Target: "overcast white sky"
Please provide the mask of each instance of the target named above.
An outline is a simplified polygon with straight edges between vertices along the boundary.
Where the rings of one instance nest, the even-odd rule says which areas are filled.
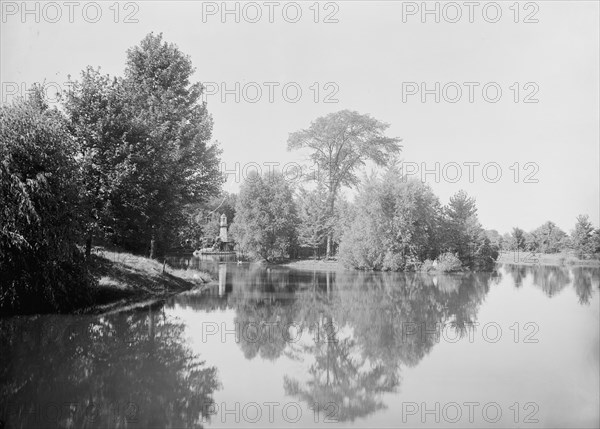
[[[314,118],[342,109],[356,110],[391,124],[387,135],[403,138],[403,161],[432,170],[439,162],[441,177],[425,176],[443,203],[461,187],[477,199],[482,225],[505,232],[515,225],[530,230],[551,219],[570,232],[579,213],[589,214],[595,225],[599,225],[599,3],[595,1],[539,1],[510,8],[513,2],[498,2],[502,14],[494,24],[497,8],[489,2],[475,2],[470,20],[469,7],[462,2],[451,4],[427,2],[428,9],[440,8],[440,23],[435,23],[435,14],[421,15],[421,2],[360,2],[300,3],[301,17],[294,23],[297,7],[289,2],[257,2],[249,6],[239,2],[239,24],[234,14],[221,16],[222,2],[157,1],[121,3],[99,2],[101,16],[90,2],[78,2],[74,5],[27,2],[31,13],[23,15],[22,2],[1,1],[1,63],[2,101],[9,101],[15,93],[40,80],[64,86],[68,75],[77,76],[86,65],[100,66],[109,75],[123,73],[126,49],[138,43],[149,31],[160,32],[192,58],[198,81],[220,84],[233,91],[223,101],[220,93],[206,97],[215,123],[213,137],[220,142],[227,170],[248,164],[287,163],[304,160],[302,154],[286,152],[288,133],[307,127]],[[412,81],[432,89],[440,82],[439,104],[432,93],[422,102],[420,93],[410,95]],[[232,174],[225,189],[236,192],[240,187]],[[450,163],[461,165],[462,178],[451,184],[457,170]],[[469,87],[463,83],[473,81],[473,102],[469,103]],[[273,82],[273,103],[269,99],[269,87],[263,82]],[[473,182],[469,182],[469,167],[463,163],[473,163]],[[463,93],[455,104],[448,101],[457,96],[457,85]],[[291,102],[298,87],[303,91],[297,102]],[[491,102],[498,87],[503,91],[497,102]],[[239,82],[239,102],[235,102],[235,82]],[[259,9],[262,15],[255,24],[251,22]],[[490,83],[485,100],[481,88]],[[515,184],[516,162],[521,172]],[[502,176],[492,184],[499,168]],[[287,101],[281,89],[287,84]],[[227,7],[234,10],[236,2],[229,2]],[[208,83],[213,92],[221,89]],[[463,15],[453,24],[459,10]]]

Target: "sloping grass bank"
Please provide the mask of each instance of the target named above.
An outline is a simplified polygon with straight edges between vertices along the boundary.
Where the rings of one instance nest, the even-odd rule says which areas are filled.
[[[92,292],[93,305],[76,311],[80,313],[102,313],[132,306],[136,304],[165,298],[181,292],[200,287],[212,280],[209,274],[195,270],[174,269],[159,261],[136,255],[130,253],[110,251],[102,248],[95,248],[90,263],[90,270],[93,276],[98,280],[98,284]]]

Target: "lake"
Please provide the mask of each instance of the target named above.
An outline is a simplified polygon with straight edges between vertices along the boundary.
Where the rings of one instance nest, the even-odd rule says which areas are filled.
[[[173,265],[208,271],[216,281],[201,292],[186,293],[144,308],[103,315],[48,315],[0,319],[1,375],[0,419],[9,427],[395,427],[599,427],[599,269],[502,265],[495,272],[452,276],[434,276],[415,274],[347,272],[316,272],[192,258],[171,259]]]

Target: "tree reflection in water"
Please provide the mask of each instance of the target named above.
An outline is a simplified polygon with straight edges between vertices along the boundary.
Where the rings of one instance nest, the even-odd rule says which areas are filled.
[[[0,343],[2,350],[2,378],[1,387],[2,418],[9,427],[158,427],[199,427],[218,384],[216,367],[208,367],[185,345],[184,325],[165,315],[159,307],[95,318],[85,317],[45,316],[33,318],[3,320],[0,327]]]
[[[469,325],[475,322],[478,308],[488,291],[490,283],[499,279],[497,274],[481,274],[433,277],[417,274],[347,272],[323,273],[253,267],[241,270],[231,266],[228,279],[228,295],[224,297],[181,297],[177,304],[205,310],[228,307],[235,309],[235,324],[240,329],[248,329],[239,336],[239,345],[246,358],[252,359],[258,356],[271,360],[284,356],[309,363],[304,382],[287,376],[284,380],[285,393],[303,401],[312,408],[318,403],[325,416],[340,421],[352,421],[384,408],[382,394],[396,391],[399,386],[401,365],[415,366],[437,343],[442,325],[451,325],[459,335],[465,335]],[[281,327],[293,327],[298,332],[292,333]],[[290,341],[298,336],[309,341]]]
[[[317,341],[305,347],[305,352],[315,357],[308,370],[310,377],[304,385],[288,376],[285,380],[286,393],[295,396],[309,404],[332,405],[324,410],[326,415],[330,413],[337,421],[347,421],[366,416],[384,407],[381,394],[396,391],[400,381],[400,369],[402,365],[415,366],[440,338],[436,334],[446,322],[458,327],[475,322],[476,310],[488,290],[490,275],[473,278],[445,277],[434,279],[424,275],[389,273],[344,273],[336,273],[335,286],[320,292],[328,298],[317,298],[319,288],[308,289],[310,293],[300,293],[296,304],[301,307],[300,315],[316,315],[314,302],[322,303],[318,313],[322,316],[319,324],[309,319],[305,326],[321,328],[326,337],[324,341]]]
[[[369,415],[384,408],[384,394],[400,390],[402,368],[416,366],[437,344],[441,330],[449,327],[456,332],[447,335],[464,335],[476,321],[478,310],[492,285],[501,279],[496,272],[433,277],[414,273],[310,272],[286,269],[214,264],[213,275],[221,277],[211,294],[177,296],[172,304],[209,313],[218,309],[234,309],[234,324],[246,330],[239,337],[239,346],[246,359],[261,358],[274,361],[284,356],[306,366],[305,374],[296,378],[288,376],[283,379],[284,392],[314,408],[317,403],[325,420],[350,421]],[[213,393],[219,386],[216,368],[207,366],[187,345],[184,336],[185,325],[166,313],[165,307],[158,306],[100,317],[84,316],[41,316],[0,320],[1,371],[0,388],[0,418],[11,426],[44,427],[52,426],[125,427],[197,427],[208,415]],[[571,282],[581,304],[589,304],[598,285],[599,270],[590,268],[534,267],[505,265],[504,270],[519,288],[528,278],[549,297],[555,297]]]
[[[572,284],[581,304],[588,304],[593,294],[594,284],[597,289],[600,283],[600,269],[593,267],[573,267],[569,268],[561,266],[549,266],[533,265],[531,266],[506,264],[501,267],[511,275],[515,283],[515,286],[520,287],[525,278],[531,276],[533,285],[542,289],[547,296],[551,298],[557,295],[571,283]]]

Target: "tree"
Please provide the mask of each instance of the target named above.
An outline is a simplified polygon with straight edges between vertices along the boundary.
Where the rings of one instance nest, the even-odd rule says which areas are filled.
[[[595,250],[594,229],[589,219],[589,215],[579,215],[574,229],[571,234],[573,247],[580,257],[587,255],[593,254]]]
[[[119,243],[126,237],[140,235],[140,225],[144,220],[144,205],[148,203],[148,189],[143,186],[143,176],[148,170],[148,157],[144,152],[149,134],[144,124],[136,123],[128,109],[128,102],[123,85],[122,80],[101,74],[99,70],[88,67],[81,75],[81,81],[72,82],[71,88],[66,94],[64,106],[69,119],[69,129],[79,147],[79,161],[83,173],[82,204],[87,215],[86,234],[86,256],[89,257],[94,235]]]
[[[128,50],[124,81],[136,120],[146,125],[150,132],[147,150],[153,155],[150,186],[153,197],[152,202],[147,208],[147,227],[152,237],[161,236],[164,241],[176,230],[177,221],[181,219],[181,210],[185,205],[202,202],[217,194],[224,179],[219,169],[219,159],[220,151],[216,145],[208,145],[212,132],[212,119],[201,99],[203,88],[200,83],[191,83],[190,79],[194,71],[190,58],[184,54],[173,44],[163,42],[162,34],[156,35],[150,33],[136,46]]]
[[[57,109],[49,109],[41,95],[41,88],[35,87],[30,101],[19,101],[12,105],[0,107],[0,199],[2,207],[0,211],[0,310],[1,314],[49,311],[65,311],[90,303],[90,287],[94,282],[88,272],[81,253],[76,245],[83,228],[83,216],[79,209],[80,199],[79,195],[81,176],[76,160],[77,146],[69,134],[64,119]]]
[[[300,190],[298,209],[299,213],[298,237],[300,245],[312,248],[316,259],[318,249],[325,241],[330,229],[330,224],[331,220],[328,216],[326,208],[327,194],[324,188],[319,184],[316,189],[312,191],[308,191],[304,189]]]
[[[297,211],[290,186],[282,174],[275,172],[266,173],[262,176],[253,171],[242,185],[237,199],[235,220],[231,227],[232,233],[241,249],[248,252],[254,257],[270,261],[289,257],[296,242]]]
[[[399,138],[391,138],[384,135],[389,125],[381,122],[367,115],[362,115],[355,111],[343,110],[317,119],[311,123],[309,128],[290,134],[287,145],[289,150],[306,149],[310,150],[310,157],[318,171],[318,179],[328,192],[328,199],[327,204],[329,217],[334,218],[336,196],[342,186],[354,186],[358,184],[358,171],[369,160],[380,166],[388,165],[390,158],[400,151]],[[330,229],[327,238],[327,258],[332,256],[332,237],[333,233]]]
[[[566,245],[567,234],[563,231],[551,221],[547,221],[546,223],[531,232],[533,244],[532,248],[529,250],[545,253],[556,253],[563,249]]]
[[[483,243],[485,233],[478,220],[477,213],[476,202],[474,198],[468,196],[465,191],[461,190],[450,198],[448,205],[444,208],[445,238],[445,250],[456,253],[463,264],[472,267],[475,262],[474,260],[475,254],[479,248]]]
[[[512,247],[511,245],[512,250],[525,250],[526,246],[526,242],[525,231],[517,227],[514,227],[512,233]]]
[[[66,108],[70,117],[72,131],[82,148],[82,159],[87,178],[85,189],[90,201],[90,230],[100,230],[115,243],[134,251],[145,252],[150,242],[150,253],[153,258],[157,250],[157,241],[164,249],[180,238],[179,230],[189,219],[189,207],[206,201],[219,192],[224,177],[219,170],[219,147],[209,144],[212,130],[212,120],[200,98],[203,90],[201,83],[189,83],[194,69],[189,58],[174,45],[162,41],[162,35],[150,34],[145,37],[139,45],[128,50],[125,78],[113,79],[89,68],[83,74],[81,83],[76,82],[67,99]]]
[[[427,185],[417,180],[405,180],[396,168],[391,167],[381,179],[375,175],[367,179],[356,198],[354,220],[343,236],[340,245],[340,257],[344,264],[358,269],[391,270],[395,271],[413,268],[417,264],[427,258],[436,258],[438,251],[438,228],[441,211],[438,199]]]
[[[504,240],[504,237],[500,235],[498,231],[494,229],[490,229],[492,230],[484,230],[486,237],[490,240],[490,244],[497,247],[498,249],[502,248]]]

